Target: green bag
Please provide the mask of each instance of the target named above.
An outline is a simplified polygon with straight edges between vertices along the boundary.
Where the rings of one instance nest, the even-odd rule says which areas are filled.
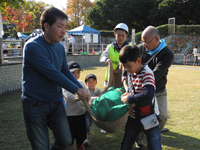
[[[101,121],[104,121],[109,122],[114,121],[120,118],[124,115],[125,115],[128,109],[128,105],[124,105],[120,98],[123,93],[125,93],[125,89],[123,88],[118,88],[110,87],[107,92],[105,92],[102,96],[97,98],[93,103],[93,106],[90,106],[90,107],[96,118],[97,119]]]
[[[113,106],[108,113],[106,117],[106,121],[105,119],[106,122],[114,121],[120,118],[126,114],[128,107],[128,105],[121,104],[119,105]]]

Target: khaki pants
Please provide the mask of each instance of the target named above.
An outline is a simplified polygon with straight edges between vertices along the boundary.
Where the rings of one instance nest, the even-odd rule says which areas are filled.
[[[160,113],[158,117],[159,117],[160,121],[160,126],[161,130],[163,129],[166,123],[168,117],[167,110],[167,92],[165,88],[164,90],[158,92],[157,91],[155,95],[156,95],[157,100]]]

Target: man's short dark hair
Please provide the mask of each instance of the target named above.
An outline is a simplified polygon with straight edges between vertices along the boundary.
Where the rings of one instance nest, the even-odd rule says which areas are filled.
[[[127,45],[123,47],[120,52],[119,57],[120,62],[124,64],[125,62],[126,64],[128,60],[129,61],[136,62],[138,58],[142,57],[140,56],[140,52],[139,49],[136,45],[132,46]]]
[[[47,23],[51,26],[50,27],[55,23],[58,18],[64,19],[68,20],[68,17],[65,13],[58,9],[54,7],[52,7],[48,9],[43,12],[40,18],[40,24],[43,31],[44,31],[44,23],[48,22]]]

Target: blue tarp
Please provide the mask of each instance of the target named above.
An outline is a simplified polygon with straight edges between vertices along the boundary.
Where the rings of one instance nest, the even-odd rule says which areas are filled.
[[[3,30],[13,29],[15,26],[15,24],[7,22],[8,21],[2,20],[3,28]]]
[[[28,36],[20,32],[17,32],[18,38],[21,39],[26,39]]]
[[[100,34],[100,32],[99,31],[85,25],[82,25],[78,27],[68,31],[67,33],[69,34],[78,35],[85,35],[85,33],[94,34]]]

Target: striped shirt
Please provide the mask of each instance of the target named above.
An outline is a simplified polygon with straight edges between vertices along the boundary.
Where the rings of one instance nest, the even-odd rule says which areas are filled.
[[[153,76],[153,71],[147,66],[149,65],[145,65],[142,69],[137,75],[133,75],[129,73],[130,78],[128,79],[131,79],[131,83],[130,84],[132,83],[132,85],[129,85],[129,92],[131,87],[133,88],[132,93],[135,95],[143,92],[143,88],[148,85],[153,86],[155,88],[156,88],[154,74]],[[133,118],[135,118],[135,109],[133,108],[131,108],[129,112],[130,116]]]

